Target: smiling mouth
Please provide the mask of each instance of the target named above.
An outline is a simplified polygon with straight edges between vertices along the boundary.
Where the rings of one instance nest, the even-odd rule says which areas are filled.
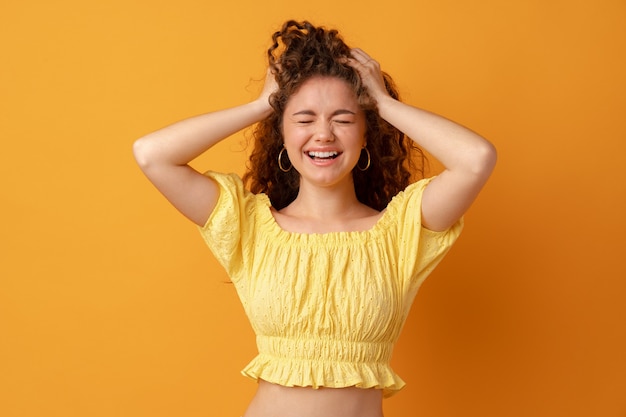
[[[334,159],[339,156],[339,152],[335,151],[323,152],[318,152],[312,151],[307,153],[308,156],[312,159],[323,160],[327,160]]]

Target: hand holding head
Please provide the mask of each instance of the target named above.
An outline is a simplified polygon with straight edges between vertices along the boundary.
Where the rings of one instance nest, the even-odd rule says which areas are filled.
[[[345,59],[345,63],[357,71],[363,84],[366,88],[370,96],[376,100],[380,99],[382,96],[390,96],[384,76],[379,63],[362,50],[358,48],[355,48],[350,51],[351,57]]]
[[[271,96],[278,90],[278,84],[276,81],[276,76],[272,67],[268,67],[265,79],[263,88],[258,98],[258,100],[265,104],[269,104]]]

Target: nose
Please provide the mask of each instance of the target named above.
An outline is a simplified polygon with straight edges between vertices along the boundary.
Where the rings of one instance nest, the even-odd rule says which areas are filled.
[[[329,142],[334,141],[335,137],[330,123],[322,122],[318,124],[316,132],[316,140],[322,142]]]

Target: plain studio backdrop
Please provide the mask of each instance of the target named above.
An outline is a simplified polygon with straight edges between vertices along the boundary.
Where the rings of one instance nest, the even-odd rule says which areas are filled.
[[[499,150],[499,164],[487,187],[466,217],[466,230],[443,263],[423,284],[394,355],[393,366],[409,385],[384,405],[387,417],[626,417],[626,220],[626,176],[623,169],[626,150],[626,3],[622,0],[413,1],[405,0],[341,2],[163,0],[52,1],[5,1],[0,7],[0,205],[3,217],[0,245],[0,416],[7,417],[186,417],[241,415],[256,386],[238,373],[255,354],[254,338],[235,293],[193,225],[176,212],[144,178],[132,159],[131,144],[139,136],[182,118],[252,100],[260,90],[271,33],[287,18],[303,19],[339,29],[349,44],[368,51],[395,79],[406,102],[448,116],[488,137]],[[193,163],[197,168],[244,173],[249,132],[233,136]],[[430,174],[435,175],[441,167],[432,161]]]

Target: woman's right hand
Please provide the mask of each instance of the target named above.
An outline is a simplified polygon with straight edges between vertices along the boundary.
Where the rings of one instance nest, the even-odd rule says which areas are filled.
[[[263,88],[257,100],[265,104],[265,103],[269,104],[269,100],[271,95],[278,89],[278,84],[277,84],[275,75],[270,66],[267,70]]]

